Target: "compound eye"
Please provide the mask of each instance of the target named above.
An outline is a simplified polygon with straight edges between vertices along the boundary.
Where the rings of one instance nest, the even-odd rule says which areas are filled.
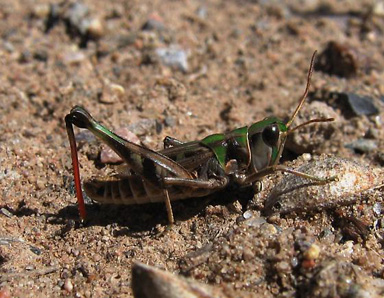
[[[274,125],[270,125],[265,128],[264,129],[262,133],[262,138],[263,140],[268,146],[273,147],[278,145],[278,144],[280,133],[279,129],[277,125],[273,124]]]

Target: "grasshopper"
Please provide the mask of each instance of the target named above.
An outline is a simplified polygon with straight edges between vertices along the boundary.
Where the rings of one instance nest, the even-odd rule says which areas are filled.
[[[65,118],[67,132],[69,138],[77,197],[81,219],[85,219],[86,213],[81,186],[76,144],[73,129],[73,125],[90,131],[119,155],[125,163],[126,170],[121,174],[105,178],[95,178],[84,183],[84,189],[88,196],[97,202],[109,204],[140,204],[158,202],[165,202],[170,225],[174,222],[171,201],[206,196],[234,184],[241,186],[249,186],[259,181],[265,176],[277,171],[286,172],[322,183],[327,183],[336,179],[335,177],[322,178],[302,173],[278,164],[288,135],[301,127],[312,123],[333,121],[332,118],[313,119],[293,128],[290,127],[306,99],[310,85],[316,51],[314,52],[308,69],[306,88],[293,114],[287,123],[272,116],[248,126],[244,126],[225,133],[210,135],[198,141],[185,142],[169,137],[164,138],[164,149],[160,151],[154,151],[126,140],[111,131],[98,122],[83,108],[76,105]]]

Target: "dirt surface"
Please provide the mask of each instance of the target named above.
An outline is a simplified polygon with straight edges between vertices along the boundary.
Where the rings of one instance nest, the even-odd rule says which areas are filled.
[[[384,3],[379,1],[291,1],[289,6],[280,1],[107,1],[64,2],[1,0],[0,5],[0,163],[0,297],[131,297],[131,267],[135,260],[218,287],[228,287],[246,297],[384,297],[384,239],[382,171],[384,164],[383,100],[384,96]],[[309,62],[314,49],[319,52],[308,100],[294,124],[318,117],[334,117],[337,121],[304,127],[293,134],[286,147],[282,163],[295,169],[324,154],[355,160],[364,169],[375,174],[367,193],[353,186],[340,195],[334,194],[332,208],[301,212],[298,202],[295,213],[264,215],[263,207],[270,190],[286,176],[280,172],[264,179],[264,190],[254,197],[249,190],[232,190],[209,197],[172,203],[176,222],[171,231],[163,233],[167,225],[167,214],[163,204],[121,207],[97,205],[87,201],[88,219],[80,224],[75,199],[70,151],[63,118],[74,105],[82,105],[97,119],[113,130],[128,128],[147,146],[156,150],[162,148],[162,139],[168,135],[186,141],[201,139],[207,135],[247,125],[272,115],[288,120],[304,91]],[[111,169],[100,161],[101,144],[90,133],[76,130],[83,181]],[[344,207],[345,194],[357,196],[356,200]]]

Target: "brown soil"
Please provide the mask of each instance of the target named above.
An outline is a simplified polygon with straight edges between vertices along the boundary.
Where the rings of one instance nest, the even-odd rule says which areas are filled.
[[[0,6],[0,132],[0,182],[2,193],[0,204],[0,297],[132,297],[130,268],[135,260],[216,286],[223,284],[243,293],[258,293],[259,297],[360,297],[367,293],[373,297],[383,296],[384,256],[383,188],[376,190],[349,206],[284,215],[275,214],[265,219],[259,215],[268,192],[252,198],[248,191],[236,190],[209,197],[172,203],[177,225],[170,231],[162,233],[167,225],[167,215],[163,204],[120,207],[87,204],[88,220],[80,224],[75,199],[69,146],[65,129],[64,117],[74,105],[82,105],[97,119],[113,130],[128,126],[148,148],[161,149],[164,136],[169,135],[184,141],[197,140],[210,134],[248,125],[272,114],[287,120],[304,91],[307,71],[312,53],[317,49],[321,55],[313,77],[309,99],[296,122],[316,117],[336,117],[336,122],[311,126],[297,132],[287,145],[284,163],[295,168],[308,161],[309,155],[292,162],[300,153],[311,153],[311,157],[324,153],[352,159],[380,170],[384,164],[383,100],[384,92],[384,9],[382,3],[372,6],[371,1],[294,1],[288,6],[282,1],[83,1],[90,13],[82,19],[95,20],[88,27],[71,20],[71,4],[59,2],[53,11],[48,1],[1,1]],[[109,168],[100,162],[101,144],[87,133],[77,130],[82,179],[86,179]],[[188,54],[188,69],[173,68],[164,64],[156,54],[156,49],[176,45]],[[334,94],[348,94],[370,97],[379,111],[370,115],[358,115]],[[284,174],[276,174],[264,180],[267,190],[284,178]],[[359,139],[376,146],[353,149],[344,146]],[[149,19],[153,29],[141,29]],[[379,174],[376,184],[383,183]]]

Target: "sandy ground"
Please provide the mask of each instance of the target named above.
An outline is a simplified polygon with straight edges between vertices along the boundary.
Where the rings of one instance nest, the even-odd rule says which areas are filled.
[[[0,5],[0,163],[0,297],[132,297],[131,270],[134,260],[220,288],[227,287],[234,291],[229,297],[384,297],[384,253],[383,191],[384,139],[383,125],[384,105],[384,4],[380,1],[293,1],[289,6],[281,1],[112,1],[58,2],[1,0]],[[271,215],[262,213],[265,200],[276,185],[288,178],[281,173],[264,178],[264,191],[255,196],[248,190],[231,190],[209,197],[173,203],[176,224],[170,232],[162,233],[168,224],[164,204],[118,207],[87,203],[88,219],[80,224],[75,197],[69,145],[65,129],[64,117],[74,105],[82,105],[97,119],[113,130],[128,128],[148,147],[158,150],[167,134],[184,141],[200,140],[207,135],[247,125],[272,115],[288,120],[303,93],[311,55],[315,50],[319,52],[309,97],[295,124],[318,117],[335,117],[335,122],[310,126],[297,131],[288,142],[281,162],[293,168],[309,164],[309,169],[329,175],[328,168],[311,166],[312,160],[337,157],[348,178],[357,177],[354,183],[323,195],[323,191],[294,193],[283,200],[293,203],[294,211],[288,211],[285,201],[279,202],[282,209]],[[76,130],[83,181],[111,169],[100,160],[101,144],[87,132]],[[303,201],[314,207],[303,210]],[[350,159],[358,165],[350,168]]]

